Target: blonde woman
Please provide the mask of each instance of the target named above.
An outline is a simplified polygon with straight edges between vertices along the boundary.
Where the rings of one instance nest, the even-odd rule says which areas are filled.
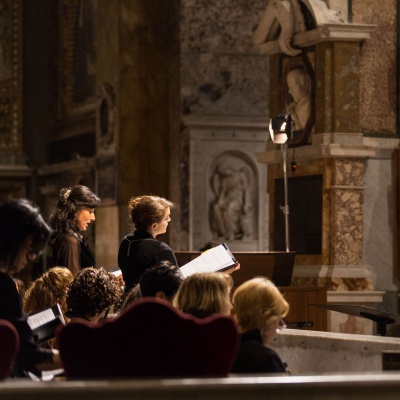
[[[241,334],[240,349],[233,367],[232,372],[237,373],[271,373],[275,372],[286,373],[286,366],[275,351],[267,347],[271,342],[278,331],[284,324],[283,319],[289,312],[289,305],[284,298],[276,286],[268,279],[264,277],[257,277],[245,282],[237,288],[233,296],[233,312],[237,321],[239,330]]]
[[[174,299],[174,305],[184,313],[191,314],[199,318],[205,318],[217,313],[229,315],[232,308],[230,297],[231,290],[233,286],[233,280],[230,275],[223,273],[213,273],[196,273],[184,279]]]

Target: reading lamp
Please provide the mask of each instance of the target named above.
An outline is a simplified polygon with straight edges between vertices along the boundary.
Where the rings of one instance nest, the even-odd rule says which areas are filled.
[[[292,136],[293,130],[293,121],[290,114],[285,111],[283,111],[274,118],[270,118],[269,128],[269,132],[273,143],[282,145],[281,146],[283,158],[284,187],[284,206],[279,206],[284,215],[285,221],[285,236],[286,252],[289,252],[289,213],[288,196],[287,173],[287,149],[288,145],[287,143],[288,139]]]

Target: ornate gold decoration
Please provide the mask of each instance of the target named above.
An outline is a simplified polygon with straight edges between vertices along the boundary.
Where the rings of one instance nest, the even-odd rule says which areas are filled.
[[[22,96],[22,8],[22,0],[0,0],[0,151],[4,153],[13,152],[22,149],[22,116],[21,112]]]

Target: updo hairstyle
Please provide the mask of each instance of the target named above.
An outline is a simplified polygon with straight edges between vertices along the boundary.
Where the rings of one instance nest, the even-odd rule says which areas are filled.
[[[135,228],[139,230],[146,231],[155,223],[160,223],[165,215],[168,208],[171,208],[175,205],[170,201],[161,197],[150,195],[144,195],[142,196],[132,197],[128,204],[130,222],[133,226]]]

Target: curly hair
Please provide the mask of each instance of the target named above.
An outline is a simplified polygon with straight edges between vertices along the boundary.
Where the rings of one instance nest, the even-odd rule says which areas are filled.
[[[77,219],[76,218],[78,212],[85,208],[94,209],[98,206],[101,200],[98,196],[93,193],[90,189],[85,186],[79,185],[63,188],[60,191],[55,212],[50,217],[49,224],[54,231],[51,237],[50,244],[59,236],[68,233],[72,233],[78,231]]]
[[[142,196],[132,197],[128,204],[130,222],[137,230],[147,231],[150,226],[154,223],[159,223],[165,215],[168,208],[174,207],[174,203],[164,198],[151,195],[144,195]]]
[[[57,303],[61,303],[65,300],[68,288],[73,279],[73,275],[70,270],[64,267],[54,267],[47,270],[43,275],[32,282],[27,289],[22,299],[24,311],[29,314],[41,311],[53,306]]]
[[[81,270],[76,276],[69,288],[66,301],[68,310],[67,315],[89,319],[107,310],[117,303],[121,295],[122,290],[119,285],[117,278],[112,274],[106,271],[102,268],[98,269],[90,267]]]
[[[205,318],[217,313],[229,313],[228,306],[230,303],[230,293],[233,286],[233,280],[231,276],[223,273],[215,272],[210,273],[195,273],[184,279],[174,299],[174,305],[183,312],[194,315],[199,318]]]
[[[246,331],[256,329],[260,329],[265,323],[269,324],[286,316],[289,311],[289,305],[283,297],[278,288],[268,278],[262,277],[256,277],[241,284],[235,291],[233,298],[233,311],[237,321],[242,331]]]

